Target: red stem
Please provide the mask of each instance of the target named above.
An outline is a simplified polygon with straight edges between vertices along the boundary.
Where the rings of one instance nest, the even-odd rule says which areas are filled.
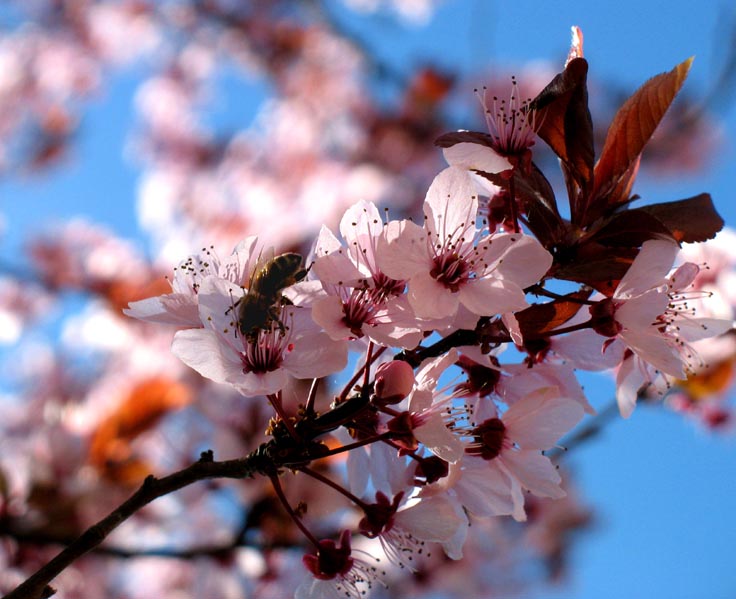
[[[277,475],[270,475],[270,479],[275,492],[285,509],[297,526],[309,541],[313,543],[318,550],[319,548],[319,542],[316,538],[306,527],[291,506],[284,494]]]
[[[302,472],[316,479],[335,490],[347,498],[357,506],[365,511],[367,504],[344,488],[330,479],[311,469],[305,466],[299,469]]]

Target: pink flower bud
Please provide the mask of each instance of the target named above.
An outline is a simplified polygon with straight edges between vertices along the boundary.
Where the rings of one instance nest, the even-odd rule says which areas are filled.
[[[399,360],[395,360],[380,365],[376,372],[374,393],[376,400],[385,405],[394,404],[398,403],[407,396],[412,391],[414,383],[414,373],[412,367],[406,362]]]

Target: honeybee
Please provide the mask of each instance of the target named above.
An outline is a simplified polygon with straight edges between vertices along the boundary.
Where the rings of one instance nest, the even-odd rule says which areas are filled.
[[[283,331],[284,326],[280,319],[281,307],[291,303],[281,292],[287,287],[303,279],[308,272],[302,265],[302,256],[296,253],[285,253],[274,257],[259,260],[251,276],[247,293],[236,302],[237,311],[238,327],[241,334],[250,342],[256,342],[260,330],[268,330],[275,321]]]

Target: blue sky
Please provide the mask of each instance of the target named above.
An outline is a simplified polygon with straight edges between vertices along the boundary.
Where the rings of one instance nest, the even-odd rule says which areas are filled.
[[[736,597],[736,576],[732,559],[736,538],[736,444],[734,438],[708,434],[682,418],[659,408],[638,408],[630,421],[615,420],[596,440],[575,449],[565,458],[575,471],[582,497],[596,508],[596,525],[576,546],[571,585],[555,590],[544,589],[537,595],[547,599]],[[384,19],[355,17],[331,2],[337,16],[361,36],[382,59],[401,68],[425,61],[427,56],[465,74],[488,69],[489,65],[514,66],[532,60],[565,61],[571,24],[582,26],[592,76],[601,81],[612,79],[633,89],[649,77],[669,69],[691,55],[696,58],[684,91],[696,97],[706,94],[727,48],[736,42],[727,35],[735,15],[727,2],[705,2],[695,10],[693,2],[628,0],[614,2],[577,2],[557,0],[445,1],[428,26],[403,28]],[[0,182],[0,205],[8,226],[2,248],[2,258],[15,260],[14,252],[26,234],[53,220],[83,214],[125,236],[136,236],[135,199],[138,171],[122,154],[132,119],[131,100],[138,77],[134,71],[116,77],[103,96],[89,105],[75,157],[66,166],[38,179]],[[728,224],[736,224],[736,204],[732,198],[736,175],[733,139],[736,132],[736,108],[724,105],[721,112],[727,140],[713,167],[696,176],[669,180],[641,178],[635,190],[651,202],[674,200],[709,191]],[[605,406],[612,384],[588,387],[595,406]],[[245,122],[259,99],[244,97],[240,105]]]

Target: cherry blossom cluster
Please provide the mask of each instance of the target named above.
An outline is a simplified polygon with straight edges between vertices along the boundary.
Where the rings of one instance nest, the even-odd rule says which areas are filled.
[[[0,469],[1,590],[8,591],[91,524],[119,506],[147,475],[185,469],[204,447],[225,458],[256,457],[258,475],[236,485],[193,486],[150,506],[99,550],[130,561],[81,560],[58,577],[62,595],[97,596],[104,587],[134,598],[197,591],[198,596],[237,596],[358,597],[371,590],[400,598],[424,590],[498,592],[530,580],[520,556],[525,550],[559,577],[571,532],[590,519],[558,459],[564,437],[597,413],[578,382],[577,371],[605,371],[622,416],[630,417],[638,401],[656,399],[717,429],[734,421],[724,399],[731,383],[735,356],[732,240],[707,195],[635,208],[633,189],[644,146],[686,77],[689,60],[648,82],[614,115],[607,135],[591,127],[581,33],[574,28],[571,52],[559,75],[533,73],[476,91],[487,130],[448,132],[439,107],[456,80],[430,67],[400,81],[402,96],[394,109],[374,103],[361,76],[374,59],[328,21],[289,12],[281,0],[244,6],[214,2],[102,2],[34,3],[39,21],[0,42],[0,106],[0,167],[46,167],[64,152],[79,122],[76,103],[103,84],[107,67],[154,55],[161,62],[135,95],[140,121],[131,146],[144,168],[139,193],[139,220],[154,242],[159,264],[174,262],[207,239],[208,246],[187,258],[167,277],[112,233],[74,221],[29,246],[38,279],[0,278],[2,342],[17,339],[28,322],[52,313],[49,305],[63,291],[88,294],[94,301],[62,326],[60,349],[33,343],[13,358],[13,378],[23,392],[7,396]],[[278,93],[263,103],[252,126],[222,137],[202,116],[223,61],[267,81]],[[660,165],[700,165],[704,121],[675,103],[662,125],[670,133],[649,144],[643,156]],[[364,11],[388,4],[405,16],[423,18],[434,2],[345,2]],[[545,175],[553,154],[562,168],[565,189],[555,190]],[[688,130],[688,144],[671,143]],[[15,141],[28,134],[30,147]]]
[[[363,201],[348,209],[341,222],[342,241],[324,227],[316,242],[309,280],[291,286],[278,316],[249,340],[238,328],[238,302],[244,295],[265,251],[254,236],[245,240],[222,262],[209,250],[183,261],[175,271],[170,294],[133,303],[127,313],[138,318],[188,327],[176,333],[172,349],[175,355],[206,378],[231,386],[246,396],[267,396],[282,412],[281,393],[289,376],[311,379],[334,376],[346,367],[348,349],[368,351],[361,377],[369,384],[334,407],[336,411],[365,396],[364,418],[350,414],[354,438],[363,440],[349,455],[346,476],[350,483],[344,490],[365,513],[358,530],[379,541],[391,562],[410,568],[430,543],[439,543],[453,560],[460,558],[469,523],[467,511],[479,517],[509,515],[524,521],[524,493],[559,499],[565,495],[557,469],[540,451],[553,447],[591,408],[567,366],[534,368],[526,378],[520,364],[501,365],[496,356],[502,347],[485,356],[476,348],[455,349],[424,361],[415,372],[406,360],[372,359],[387,348],[411,350],[434,332],[446,335],[486,318],[512,313],[528,306],[523,289],[542,278],[552,263],[551,255],[531,236],[520,233],[489,233],[478,213],[478,195],[468,170],[451,166],[437,176],[427,194],[423,228],[409,220],[384,222],[376,206]],[[304,560],[314,578],[296,596],[325,596],[327,585],[357,596],[376,575],[376,568],[352,555],[347,530],[338,543],[323,539]],[[476,373],[469,381],[439,381],[456,363]]]
[[[394,567],[418,569],[424,555],[438,550],[460,560],[471,519],[505,516],[526,520],[525,497],[560,499],[565,496],[556,467],[545,453],[593,410],[575,376],[575,369],[610,369],[616,373],[616,396],[622,416],[629,417],[642,391],[683,378],[706,366],[695,343],[730,331],[732,319],[712,317],[704,307],[707,294],[692,285],[702,268],[692,261],[674,265],[680,249],[676,238],[658,233],[644,240],[626,267],[596,294],[589,285],[563,296],[548,288],[561,262],[533,233],[532,210],[514,197],[512,181],[533,172],[531,150],[538,128],[541,102],[519,103],[514,91],[507,102],[486,107],[490,134],[451,133],[441,142],[450,165],[435,177],[424,198],[422,225],[410,219],[390,220],[371,202],[361,201],[348,208],[339,224],[340,236],[323,226],[306,261],[309,273],[298,282],[278,278],[282,257],[249,236],[223,261],[210,248],[181,262],[172,279],[172,293],[132,303],[126,313],[139,319],[183,326],[174,337],[172,353],[205,378],[230,386],[245,396],[265,396],[276,411],[269,435],[304,447],[294,469],[326,485],[349,500],[360,516],[356,532],[378,541],[381,552]],[[296,592],[296,597],[361,596],[387,574],[373,557],[352,548],[351,532],[345,528],[338,539],[318,539],[283,495],[277,474],[270,474],[276,492],[314,548],[303,557],[308,576]],[[313,391],[319,379],[340,379],[351,351],[365,355],[347,385],[325,410],[316,410]],[[506,182],[509,208],[502,225],[490,225],[483,208]],[[314,471],[313,461],[348,452],[342,482]],[[247,311],[263,300],[271,306],[254,329],[244,330]],[[312,391],[303,396],[283,393],[290,377],[313,380]],[[567,313],[558,320],[534,315],[551,307]],[[521,352],[516,363],[502,351],[514,343]],[[554,302],[530,304],[529,293],[555,298]],[[594,274],[584,270],[579,277],[558,277],[582,281]]]

